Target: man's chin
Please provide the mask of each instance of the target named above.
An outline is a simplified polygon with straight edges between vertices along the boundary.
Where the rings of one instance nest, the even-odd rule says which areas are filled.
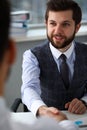
[[[68,45],[63,44],[65,43],[55,42],[51,42],[51,43],[54,47],[58,49],[62,49],[66,47]]]

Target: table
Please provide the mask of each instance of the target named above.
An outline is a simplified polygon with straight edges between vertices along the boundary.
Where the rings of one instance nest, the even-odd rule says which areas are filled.
[[[86,117],[87,119],[87,110],[86,113],[82,114],[74,114],[67,111],[62,111],[63,113],[67,115],[68,119],[72,120],[76,120],[81,118],[85,118]]]
[[[82,125],[86,125],[85,124],[87,125],[87,110],[86,113],[82,114],[76,114],[70,113],[67,111],[61,111],[67,115],[68,119],[74,121],[75,123],[82,122]],[[81,130],[87,130],[87,126],[86,128],[81,128]]]
[[[15,112],[17,113],[13,112],[11,114],[11,118],[16,121],[19,122],[27,124],[32,124],[38,119],[30,112]]]
[[[32,124],[38,119],[35,117],[34,116],[31,112],[21,112],[13,113],[12,111],[11,115],[12,119],[18,122],[24,123],[27,124]],[[85,114],[81,114],[81,115],[69,113],[68,111],[61,111],[66,114],[69,120],[71,120],[75,122],[77,121],[81,121],[84,123],[82,124],[87,124],[87,111]],[[83,130],[83,129],[82,128],[82,130]],[[85,130],[85,129],[84,128],[84,130]],[[86,128],[86,130],[87,130],[87,129]]]

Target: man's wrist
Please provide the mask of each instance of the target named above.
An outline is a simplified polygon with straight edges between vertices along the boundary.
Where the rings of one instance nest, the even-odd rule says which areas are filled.
[[[45,115],[44,114],[44,110],[48,107],[44,105],[40,107],[39,108],[36,115],[37,117]]]

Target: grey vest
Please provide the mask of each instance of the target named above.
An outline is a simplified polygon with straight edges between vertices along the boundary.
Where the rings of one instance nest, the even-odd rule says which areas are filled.
[[[70,101],[75,98],[76,98],[80,99],[84,94],[86,92],[87,82],[87,46],[82,44],[76,43],[75,51],[76,53],[76,59],[74,67],[74,73],[73,78],[70,85],[68,90],[67,91],[64,85],[60,75],[56,64],[50,50],[49,45],[47,40],[45,43],[38,46],[30,50],[32,51],[32,52],[36,57],[39,63],[40,71],[40,77],[41,93],[41,97],[43,101],[47,104],[48,107],[53,106],[61,110],[64,110],[65,108],[65,103],[69,102]]]

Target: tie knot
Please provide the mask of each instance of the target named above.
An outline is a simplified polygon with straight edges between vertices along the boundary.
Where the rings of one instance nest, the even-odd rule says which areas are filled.
[[[60,58],[62,61],[66,61],[66,56],[63,54],[61,54]]]

